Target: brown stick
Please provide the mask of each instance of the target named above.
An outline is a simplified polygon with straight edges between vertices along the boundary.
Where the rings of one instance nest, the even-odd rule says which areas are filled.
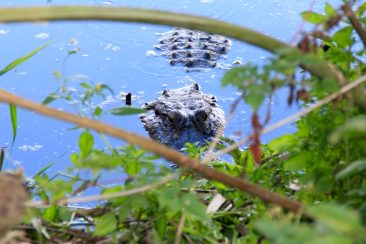
[[[215,170],[203,164],[197,160],[191,159],[184,155],[162,144],[144,137],[112,126],[104,123],[98,122],[92,120],[54,109],[38,104],[34,102],[12,94],[0,89],[0,102],[6,102],[50,117],[69,122],[84,128],[91,128],[98,132],[106,134],[127,141],[127,142],[141,147],[157,154],[183,167],[191,168],[194,172],[207,179],[214,180],[248,193],[265,201],[276,204],[293,212],[301,212],[304,206],[299,202],[288,198],[251,183],[243,179],[236,178]]]
[[[358,20],[356,16],[349,5],[347,4],[345,4],[341,7],[347,17],[350,21],[352,25],[360,37],[362,41],[365,48],[366,48],[366,32],[359,20]]]

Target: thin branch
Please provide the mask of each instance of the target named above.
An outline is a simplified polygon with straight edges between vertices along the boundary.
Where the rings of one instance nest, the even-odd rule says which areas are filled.
[[[120,192],[106,193],[107,194],[96,195],[77,197],[68,198],[59,200],[57,203],[61,205],[66,204],[73,203],[77,203],[88,202],[106,200],[133,195],[149,191],[154,189],[160,186],[165,184],[170,181],[177,178],[177,176],[175,175],[169,175],[158,182],[140,187],[135,188],[133,189]],[[36,202],[32,201],[27,204],[27,205],[33,207],[40,207],[38,206],[44,207],[44,205],[40,202]]]
[[[350,83],[343,87],[338,91],[321,100],[317,104],[312,105],[305,109],[284,119],[279,121],[271,126],[265,128],[261,131],[261,135],[266,134],[285,125],[298,119],[305,115],[326,104],[342,95],[360,85],[366,81],[366,75],[362,76],[354,82]],[[248,143],[251,139],[253,135],[253,134],[244,138],[238,142],[231,145],[226,148],[215,153],[211,158],[217,158],[227,153],[244,144]]]
[[[92,129],[98,132],[104,133],[109,135],[126,141],[131,144],[139,146],[145,149],[162,156],[168,160],[173,162],[180,166],[192,169],[194,172],[203,177],[210,180],[214,180],[248,193],[265,201],[273,203],[291,211],[296,212],[302,208],[302,204],[299,202],[288,198],[251,183],[243,179],[236,178],[211,168],[197,160],[191,159],[185,155],[157,142],[147,138],[115,127],[110,125],[74,115],[66,112],[44,106],[7,92],[1,89],[0,90],[0,101],[13,104],[20,107],[51,117],[78,125],[79,127]]]
[[[212,153],[217,145],[219,141],[219,139],[222,135],[224,130],[224,126],[223,128],[220,128],[220,129],[215,137],[209,147],[205,153],[203,158],[202,161],[205,165],[206,164],[211,161],[211,157]],[[225,125],[227,126],[231,120],[234,113],[239,103],[244,95],[244,93],[243,93],[238,97],[237,97],[235,101],[231,104],[231,107],[229,112],[225,119]]]
[[[351,8],[348,4],[344,4],[343,6],[342,4],[342,9],[347,17],[350,21],[352,25],[360,37],[362,41],[365,48],[366,48],[366,32],[362,25],[354,13]]]
[[[176,236],[174,244],[180,244],[181,237],[182,235],[185,222],[185,217],[186,217],[184,213],[183,213],[180,219],[177,229]]]
[[[138,8],[116,7],[86,6],[75,5],[73,6],[32,7],[0,8],[0,23],[6,23],[52,21],[58,21],[62,20],[67,21],[84,21],[88,20],[115,21],[146,23],[175,26],[179,27],[195,29],[207,32],[220,34],[240,40],[264,49],[273,53],[278,54],[282,53],[283,49],[292,50],[287,55],[297,54],[301,51],[279,40],[273,38],[245,27],[209,18],[186,14],[163,11]],[[345,83],[345,79],[340,71],[334,68],[325,61],[321,63],[302,65],[306,70],[321,79],[333,79],[337,80],[339,84]],[[356,105],[365,110],[366,110],[366,97],[363,90],[358,90],[354,93]]]

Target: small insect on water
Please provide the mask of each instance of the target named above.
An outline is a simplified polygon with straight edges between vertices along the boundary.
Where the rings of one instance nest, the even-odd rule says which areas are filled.
[[[132,104],[132,97],[131,93],[129,93],[126,95],[125,102],[126,107],[127,106],[131,106]]]

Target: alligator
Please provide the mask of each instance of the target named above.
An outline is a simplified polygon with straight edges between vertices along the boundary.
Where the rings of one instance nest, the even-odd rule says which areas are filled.
[[[161,55],[168,57],[168,62],[172,65],[181,64],[185,66],[187,70],[199,69],[213,67],[217,66],[217,61],[221,56],[229,51],[231,46],[231,40],[223,36],[203,32],[199,31],[179,28],[175,28],[174,30],[162,33],[158,44],[154,46],[156,49],[161,51]]]
[[[202,93],[198,84],[194,82],[192,85],[172,90],[164,90],[160,96],[154,101],[145,104],[142,108],[146,109],[146,113],[141,114],[140,119],[149,135],[152,139],[169,146],[177,150],[181,150],[184,146],[186,142],[195,143],[199,146],[203,146],[214,139],[218,135],[222,134],[225,124],[225,119],[223,110],[218,106],[216,98],[214,96]]]

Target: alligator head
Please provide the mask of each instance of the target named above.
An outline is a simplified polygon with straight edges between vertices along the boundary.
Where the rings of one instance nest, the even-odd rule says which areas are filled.
[[[222,133],[225,123],[224,112],[217,104],[216,98],[211,95],[203,94],[200,90],[198,84],[194,83],[193,85],[173,90],[164,90],[160,97],[154,101],[145,104],[146,113],[142,114],[140,118],[146,130],[149,134],[151,138],[175,149],[180,150],[186,142],[197,143],[201,146],[205,145],[207,141],[211,141],[218,133]]]

